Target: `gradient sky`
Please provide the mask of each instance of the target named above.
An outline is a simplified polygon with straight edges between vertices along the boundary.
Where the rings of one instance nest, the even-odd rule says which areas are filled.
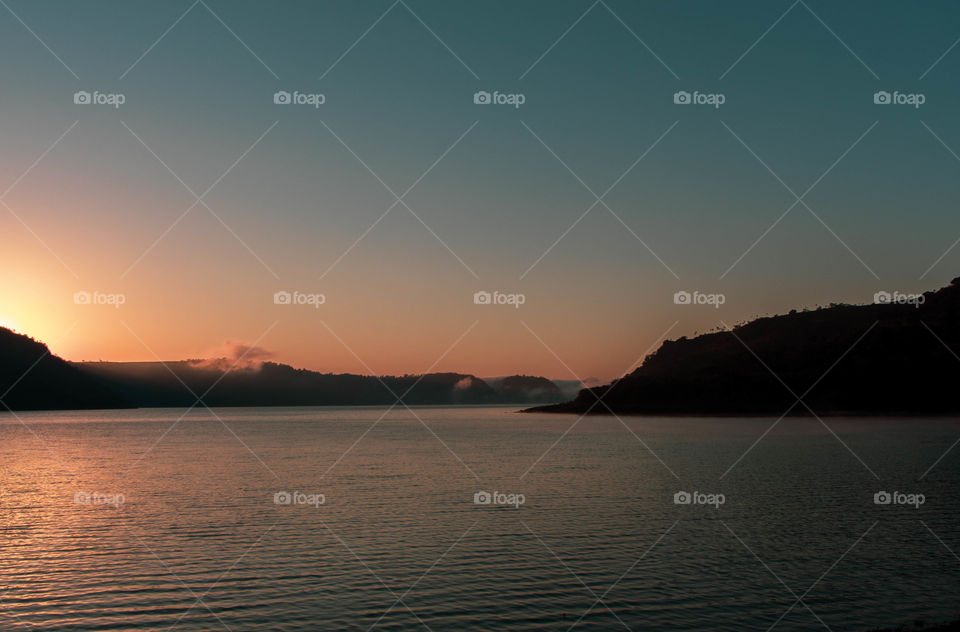
[[[257,342],[284,363],[325,371],[416,373],[432,368],[493,376],[514,373],[609,378],[625,373],[668,330],[671,338],[808,305],[870,301],[875,290],[915,291],[943,286],[960,273],[960,246],[939,259],[960,236],[956,198],[960,190],[959,47],[960,7],[954,2],[624,2],[446,2],[421,0],[350,2],[71,2],[10,0],[0,11],[0,196],[0,322],[37,338],[71,360],[171,360],[216,354],[227,341]],[[323,293],[328,301],[321,307],[274,305],[276,290]],[[122,108],[73,104],[77,90],[124,93]],[[522,308],[473,304],[478,289],[526,295]],[[722,308],[673,304],[678,289],[726,295]],[[123,307],[74,305],[77,290],[125,294]],[[272,103],[275,90],[325,94],[321,108]],[[525,94],[523,107],[473,104],[477,90]],[[725,94],[723,107],[673,104],[677,90]],[[879,90],[925,94],[922,107],[873,104]],[[396,200],[382,183],[400,195],[449,150],[403,199],[414,213],[398,203],[343,259],[337,260]],[[663,136],[603,200],[570,229],[599,196]],[[744,254],[797,199],[814,183],[812,191]],[[187,208],[215,182],[203,205]]]

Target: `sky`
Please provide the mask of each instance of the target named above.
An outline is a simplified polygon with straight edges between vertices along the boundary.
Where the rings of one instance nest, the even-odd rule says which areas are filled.
[[[0,236],[0,323],[41,340],[69,360],[147,361],[207,357],[244,344],[258,347],[275,360],[320,371],[389,374],[454,371],[490,376],[523,373],[562,379],[611,379],[631,369],[662,341],[799,308],[839,302],[870,302],[877,290],[912,292],[941,287],[960,274],[959,186],[960,8],[954,2],[648,2],[604,1],[446,2],[428,0],[276,3],[236,0],[85,2],[8,0],[0,10]],[[299,95],[303,103],[274,103],[277,92]]]

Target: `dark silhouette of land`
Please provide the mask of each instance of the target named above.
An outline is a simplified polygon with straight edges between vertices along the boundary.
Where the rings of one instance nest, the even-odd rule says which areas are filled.
[[[526,411],[586,414],[671,414],[708,415],[749,414],[761,415],[810,414],[805,405],[796,402],[799,396],[817,414],[943,414],[960,412],[957,384],[960,377],[960,277],[945,288],[923,294],[919,305],[900,303],[860,305],[840,305],[758,319],[726,331],[666,342],[637,369],[609,385],[583,390],[570,402],[533,408]]]
[[[193,405],[199,395],[209,406],[391,405],[399,395],[409,405],[548,404],[527,411],[587,414],[626,414],[753,415],[808,414],[807,404],[816,414],[944,414],[960,412],[956,387],[960,374],[960,278],[947,287],[924,295],[915,303],[839,305],[758,319],[726,331],[666,342],[637,369],[609,385],[581,390],[572,401],[555,404],[570,393],[547,378],[521,375],[483,379],[469,374],[453,373],[375,377],[363,375],[320,373],[271,362],[236,365],[227,359],[134,363],[95,362],[69,363],[51,354],[44,344],[0,327],[0,400],[12,410],[141,407],[181,407]]]
[[[351,374],[320,373],[271,362],[240,364],[226,358],[165,362],[90,362],[70,363],[52,354],[44,344],[5,328],[0,328],[0,400],[11,410],[41,410],[152,407],[187,407],[195,404],[199,395],[209,406],[392,405],[400,395],[408,405],[448,405],[527,404],[561,401],[564,397],[557,385],[544,377],[521,375],[483,379],[468,374],[450,373],[377,377]]]
[[[0,328],[0,399],[6,407],[0,404],[0,412],[8,410],[81,409],[104,408],[123,408],[132,406],[131,401],[127,400],[101,380],[78,369],[62,359],[50,353],[46,345],[5,328]]]
[[[408,405],[463,405],[559,402],[563,398],[557,386],[544,377],[512,376],[488,381],[469,374],[447,373],[379,377],[351,374],[321,373],[272,362],[264,362],[251,367],[231,368],[232,364],[223,358],[211,361],[144,362],[138,363],[95,362],[73,363],[74,367],[109,384],[126,398],[142,407],[182,407],[194,404],[198,395],[211,406],[392,405],[400,395]]]

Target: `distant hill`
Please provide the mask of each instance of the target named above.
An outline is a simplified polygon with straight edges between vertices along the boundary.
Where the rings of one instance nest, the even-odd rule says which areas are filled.
[[[703,415],[742,414],[782,415],[796,400],[778,377],[799,397],[810,390],[803,399],[818,414],[943,414],[960,412],[960,396],[957,391],[960,369],[960,277],[941,290],[924,293],[920,305],[893,303],[862,305],[842,305],[758,319],[728,331],[664,342],[638,369],[609,385],[582,390],[572,402],[529,409],[533,412],[609,414],[610,410],[596,401],[599,396],[616,414],[680,414]],[[795,414],[807,414],[806,408],[800,403],[790,411]]]
[[[190,390],[211,406],[378,405],[391,405],[400,395],[408,405],[520,404],[562,400],[559,389],[545,377],[513,376],[500,379],[494,386],[473,375],[454,373],[376,377],[363,375],[321,373],[266,361],[259,366],[229,369],[232,363],[223,358],[214,360],[134,363],[94,362],[73,363],[77,369],[110,384],[126,398],[143,407],[178,407],[191,405],[196,401]]]
[[[557,402],[563,399],[563,394],[557,383],[546,378],[538,376],[516,375],[499,378],[483,378],[493,388],[504,401],[528,402]]]
[[[121,408],[130,407],[130,403],[97,377],[78,370],[62,359],[50,353],[46,345],[0,326],[0,399],[12,410],[81,409]],[[7,410],[0,404],[0,412]]]

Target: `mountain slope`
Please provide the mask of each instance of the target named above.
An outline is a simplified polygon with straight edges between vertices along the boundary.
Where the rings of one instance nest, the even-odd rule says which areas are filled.
[[[960,277],[941,290],[925,293],[921,305],[897,304],[845,305],[758,319],[732,330],[666,342],[636,370],[610,385],[581,391],[572,402],[530,409],[537,412],[667,414],[758,414],[809,413],[804,404],[794,404],[799,396],[818,414],[942,414],[960,411],[956,387],[960,378]]]
[[[144,362],[140,363],[88,362],[73,364],[81,371],[109,383],[127,398],[143,407],[176,407],[193,405],[198,395],[209,406],[379,405],[392,405],[400,395],[408,405],[519,404],[561,400],[559,391],[549,379],[524,376],[510,376],[492,385],[472,375],[453,373],[377,377],[351,374],[332,374],[294,368],[288,365],[268,362],[253,367],[231,368],[231,363],[224,359],[209,361]]]
[[[28,337],[0,327],[0,398],[11,410],[130,408],[130,403],[110,388],[101,380],[78,370],[62,359],[50,353],[47,346]],[[7,410],[0,404],[0,411]]]

